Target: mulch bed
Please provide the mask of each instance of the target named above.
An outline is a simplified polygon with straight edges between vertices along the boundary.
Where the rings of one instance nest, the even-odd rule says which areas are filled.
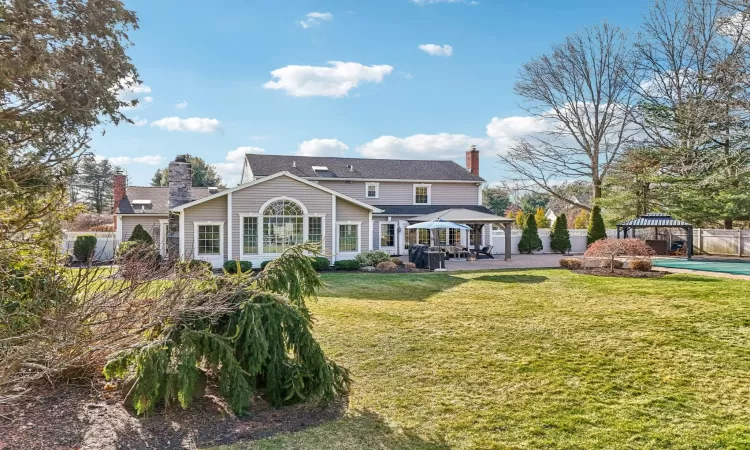
[[[300,404],[275,408],[260,397],[256,398],[245,416],[237,417],[227,410],[212,386],[208,386],[205,396],[192,404],[186,411],[175,405],[157,407],[153,415],[145,418],[137,417],[131,408],[122,406],[122,394],[118,391],[104,392],[104,380],[95,380],[93,384],[85,385],[68,384],[53,388],[49,385],[37,388],[35,396],[13,407],[0,407],[0,450],[13,449],[168,449],[197,448],[265,438],[280,433],[297,431],[342,417],[348,405],[345,398],[324,407],[316,404]]]
[[[609,268],[588,268],[586,269],[573,270],[573,272],[580,274],[611,277],[634,278],[659,278],[669,273],[661,271],[639,271],[627,269],[615,269],[613,274]]]

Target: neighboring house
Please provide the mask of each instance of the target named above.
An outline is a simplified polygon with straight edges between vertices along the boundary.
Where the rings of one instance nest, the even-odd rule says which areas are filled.
[[[481,185],[484,181],[479,175],[479,151],[472,147],[466,154],[467,168],[450,161],[427,161],[264,155],[248,154],[245,159],[241,185],[221,191],[208,188],[190,188],[191,168],[182,155],[169,164],[169,187],[126,187],[124,175],[115,176],[116,237],[121,241],[128,239],[135,225],[141,224],[158,243],[163,254],[170,248],[179,249],[180,258],[208,260],[218,267],[227,260],[237,258],[252,261],[256,267],[262,261],[275,258],[289,246],[308,241],[320,242],[332,261],[353,258],[361,251],[381,249],[395,255],[405,254],[407,239],[405,227],[409,218],[453,208],[465,208],[492,213],[481,205]],[[459,230],[450,230],[439,237],[443,243],[460,244],[469,238]],[[422,243],[430,243],[430,233],[422,232],[411,237]],[[481,238],[482,242],[489,242],[491,227],[487,226]]]

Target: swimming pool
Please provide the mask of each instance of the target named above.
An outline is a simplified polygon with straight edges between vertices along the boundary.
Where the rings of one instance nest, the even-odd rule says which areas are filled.
[[[668,268],[696,270],[701,271],[725,273],[737,275],[743,275],[750,276],[750,261],[711,259],[694,259],[690,260],[686,259],[668,258],[655,258],[651,261],[654,266]]]

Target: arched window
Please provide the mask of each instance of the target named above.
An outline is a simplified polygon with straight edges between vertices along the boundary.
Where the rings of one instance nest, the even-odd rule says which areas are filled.
[[[281,199],[271,203],[263,210],[262,214],[263,252],[273,254],[281,253],[285,250],[290,247],[304,242],[304,212],[298,203],[291,200]]]

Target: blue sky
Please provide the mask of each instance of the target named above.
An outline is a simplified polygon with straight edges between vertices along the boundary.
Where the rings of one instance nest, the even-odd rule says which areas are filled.
[[[463,151],[474,142],[481,151],[480,174],[490,182],[504,178],[495,155],[531,126],[512,87],[519,67],[578,29],[607,20],[635,32],[651,1],[647,0],[614,1],[572,0],[565,1],[467,0],[309,0],[261,1],[125,0],[140,18],[140,29],[130,34],[134,45],[129,52],[144,84],[135,92],[122,93],[125,98],[139,97],[141,105],[126,112],[138,125],[106,126],[106,135],[95,137],[91,150],[125,167],[133,185],[147,185],[154,171],[178,154],[189,153],[215,164],[230,186],[236,181],[241,168],[241,155],[245,150],[273,154],[316,154],[332,156],[454,159],[463,165]]]

